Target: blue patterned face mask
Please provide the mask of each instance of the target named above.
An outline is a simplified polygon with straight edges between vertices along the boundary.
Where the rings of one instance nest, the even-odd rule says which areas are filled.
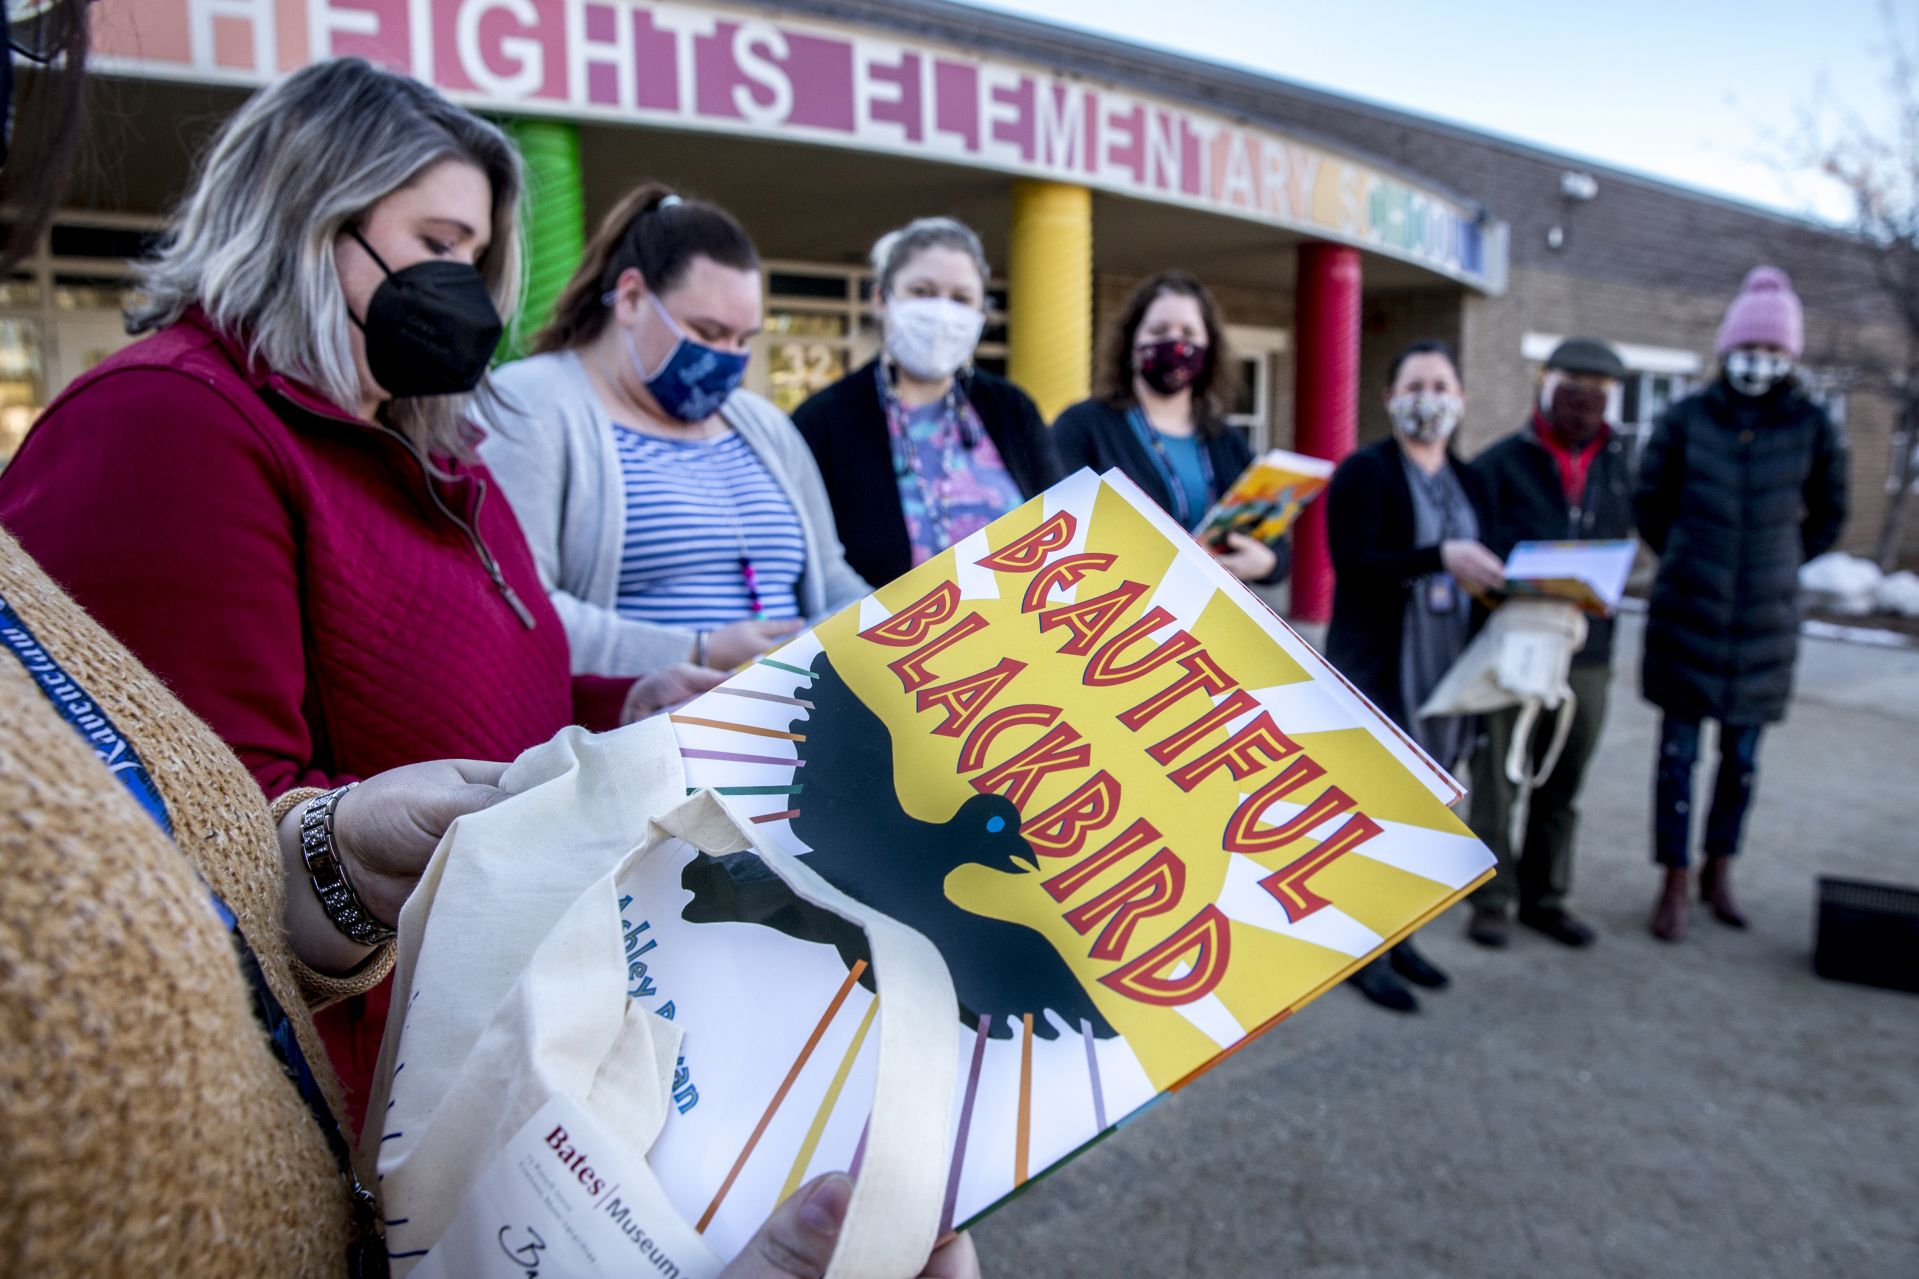
[[[650,373],[646,369],[630,330],[625,335],[628,351],[635,370],[664,413],[680,421],[692,423],[703,421],[717,412],[743,380],[749,357],[743,353],[724,352],[696,341],[685,332],[650,291],[646,298],[677,340],[659,367]]]

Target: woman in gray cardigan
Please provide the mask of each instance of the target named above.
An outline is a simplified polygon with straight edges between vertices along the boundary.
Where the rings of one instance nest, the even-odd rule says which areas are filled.
[[[627,195],[602,224],[529,357],[500,369],[474,413],[487,434],[480,451],[514,508],[569,637],[575,673],[636,676],[686,659],[725,670],[749,660],[794,632],[869,593],[867,584],[847,566],[817,464],[791,421],[769,401],[737,388],[762,317],[758,253],[736,221],[723,210],[648,184]]]

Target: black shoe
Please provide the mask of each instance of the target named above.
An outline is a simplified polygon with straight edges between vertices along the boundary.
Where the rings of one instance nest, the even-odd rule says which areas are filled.
[[[1415,950],[1410,941],[1405,941],[1394,947],[1389,954],[1389,961],[1392,968],[1399,976],[1416,985],[1430,989],[1443,989],[1450,985],[1450,977]]]
[[[1468,938],[1477,944],[1490,948],[1504,948],[1510,943],[1512,927],[1510,916],[1504,908],[1472,906],[1466,932]]]
[[[1519,922],[1569,947],[1582,948],[1592,945],[1597,937],[1595,930],[1563,909],[1558,907],[1530,908],[1522,907],[1517,914]]]
[[[1383,958],[1372,962],[1347,980],[1367,999],[1379,1006],[1399,1013],[1415,1013],[1418,1009],[1418,1003],[1412,992],[1395,976]]]

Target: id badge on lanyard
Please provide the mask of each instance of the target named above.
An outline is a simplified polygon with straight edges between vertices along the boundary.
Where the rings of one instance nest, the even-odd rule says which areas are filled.
[[[1443,573],[1431,575],[1426,579],[1426,606],[1429,613],[1436,614],[1451,614],[1457,606],[1458,600],[1457,588],[1451,576]]]

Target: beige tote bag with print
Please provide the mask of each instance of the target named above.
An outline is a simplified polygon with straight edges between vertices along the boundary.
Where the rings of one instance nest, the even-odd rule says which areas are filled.
[[[957,1070],[951,1026],[956,997],[944,962],[926,938],[839,892],[791,855],[765,844],[710,791],[687,798],[671,725],[659,717],[604,735],[571,728],[514,761],[501,783],[512,798],[453,823],[402,914],[393,1003],[361,1148],[362,1172],[379,1189],[396,1276],[420,1264],[460,1214],[470,1188],[534,1117],[558,1098],[585,1111],[640,1156],[659,1135],[670,1101],[681,1030],[629,1000],[617,885],[646,857],[678,854],[687,843],[714,856],[751,849],[799,896],[862,927],[884,999],[878,1017],[878,1064],[866,1152],[829,1276],[835,1279],[895,1279],[916,1274],[935,1243],[945,1182]],[[664,1241],[684,1275],[716,1275],[721,1265],[655,1185],[623,1188],[652,1238]]]
[[[1489,713],[1517,705],[1520,709],[1504,768],[1510,781],[1530,789],[1542,783],[1553,772],[1573,724],[1577,701],[1569,680],[1572,658],[1586,641],[1587,620],[1575,605],[1560,599],[1510,599],[1492,611],[1487,621],[1417,712],[1421,718]],[[1557,711],[1552,738],[1538,771],[1529,773],[1527,757],[1535,724],[1542,710]]]

